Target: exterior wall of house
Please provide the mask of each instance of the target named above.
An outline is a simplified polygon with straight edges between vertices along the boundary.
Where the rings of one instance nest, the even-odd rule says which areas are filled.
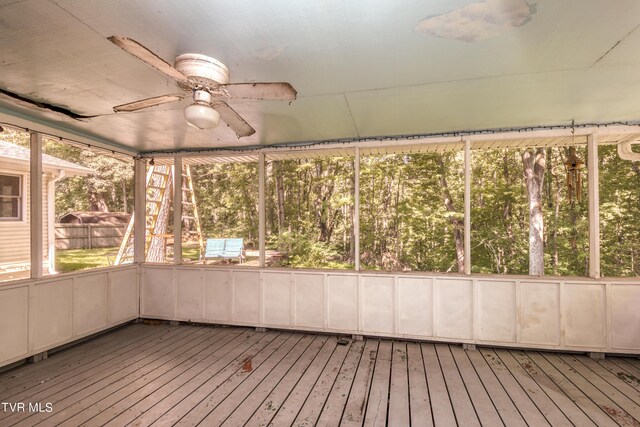
[[[17,174],[21,174],[23,177],[22,183],[23,187],[23,212],[22,219],[18,221],[0,221],[0,238],[2,241],[0,244],[0,267],[11,264],[26,263],[30,261],[30,178],[28,172],[24,171],[7,168],[6,165],[0,164],[0,173]],[[43,254],[45,260],[48,259],[47,243],[48,241],[48,229],[47,225],[48,217],[47,184],[51,176],[46,173],[43,177],[43,239],[44,243]]]

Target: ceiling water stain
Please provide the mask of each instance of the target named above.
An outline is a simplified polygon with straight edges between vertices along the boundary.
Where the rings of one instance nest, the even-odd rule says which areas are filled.
[[[496,37],[515,28],[523,25],[531,20],[536,11],[535,5],[523,0],[486,0],[472,3],[461,8],[455,9],[443,14],[428,17],[420,21],[413,29],[418,32],[441,38],[458,40],[470,43]]]

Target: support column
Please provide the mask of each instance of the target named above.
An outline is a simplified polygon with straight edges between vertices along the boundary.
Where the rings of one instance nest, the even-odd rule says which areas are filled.
[[[40,133],[31,131],[30,134],[30,239],[31,255],[30,264],[31,278],[41,278],[43,274],[43,180],[42,157],[42,136]]]
[[[178,156],[174,156],[174,171],[173,175],[174,179],[173,187],[174,191],[173,202],[173,206],[174,218],[173,222],[174,226],[174,242],[173,246],[174,258],[174,264],[181,264],[183,260],[182,257],[182,224],[183,180],[182,158]]]
[[[597,134],[592,134],[587,136],[587,166],[588,178],[589,216],[589,275],[593,278],[600,278],[600,244],[599,209],[599,178],[598,155]]]
[[[265,154],[259,154],[258,162],[259,172],[258,193],[259,191],[259,202],[258,206],[259,212],[259,267],[265,267],[265,259],[266,261],[265,252],[266,219],[265,212]]]
[[[134,162],[134,262],[139,263],[145,262],[146,221],[146,161],[143,159],[136,159]]]
[[[355,147],[354,172],[354,222],[353,226],[354,232],[354,256],[355,270],[360,272],[360,159],[361,155],[359,147]]]
[[[465,274],[471,274],[471,141],[467,139],[465,142],[464,169],[465,174],[464,177],[464,270]]]

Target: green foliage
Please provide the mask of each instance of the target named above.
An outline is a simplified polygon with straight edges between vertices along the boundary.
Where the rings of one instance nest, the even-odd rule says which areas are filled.
[[[257,248],[258,236],[258,205],[257,180],[258,172],[256,163],[240,163],[236,164],[222,164],[198,165],[191,168],[195,192],[202,229],[206,237],[217,238],[228,238],[243,237],[245,248]]]
[[[353,265],[344,261],[345,257],[341,253],[341,249],[339,246],[325,242],[314,241],[305,235],[295,234],[286,231],[279,235],[273,236],[270,245],[279,249],[277,250],[287,255],[283,261],[283,265],[296,268],[353,268]]]
[[[459,248],[462,241],[464,169],[462,152],[364,156],[361,162],[360,219],[360,249],[363,269],[457,272]],[[267,164],[266,209],[267,249],[277,251],[283,256],[275,258],[281,266],[312,268],[351,268],[354,263],[354,175],[353,158],[320,158],[271,162]],[[527,274],[529,258],[529,210],[520,149],[472,151],[472,271],[480,273]],[[620,159],[614,146],[601,146],[599,150],[600,181],[601,270],[604,276],[640,276],[640,163]],[[570,203],[566,179],[567,147],[545,149],[546,167],[542,197],[543,206],[545,274],[583,276],[589,274],[587,168],[582,169],[581,199]],[[256,163],[206,164],[191,167],[202,226],[206,237],[243,237],[247,249],[258,249],[258,168]],[[133,203],[133,185],[131,164],[53,141],[46,140],[44,152],[85,166],[97,171],[91,178],[66,178],[56,185],[56,215],[71,210],[88,210],[102,204],[109,210],[131,210]],[[0,137],[28,148],[28,134],[6,131]],[[185,248],[185,258],[198,259],[197,247]],[[586,162],[586,148],[577,148],[577,156]],[[70,263],[82,254],[65,251]],[[77,266],[91,261],[79,260]]]
[[[56,184],[56,217],[71,211],[86,211],[90,210],[131,212],[133,208],[133,164],[92,151],[83,149],[49,139],[45,139],[43,147],[43,153],[66,160],[93,170],[95,172],[87,177],[67,177]]]
[[[640,162],[633,162],[621,159],[617,154],[615,146],[604,146],[599,149],[600,175],[600,210],[601,252],[601,273],[605,276],[640,276]]]

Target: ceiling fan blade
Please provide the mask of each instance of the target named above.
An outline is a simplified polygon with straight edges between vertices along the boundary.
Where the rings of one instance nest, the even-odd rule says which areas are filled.
[[[116,35],[108,37],[108,40],[129,53],[141,60],[162,73],[183,84],[190,85],[189,80],[187,77],[141,44],[134,40],[126,37]]]
[[[272,82],[270,83],[235,83],[223,85],[220,87],[232,98],[260,99],[271,100],[286,100],[291,101],[296,99],[297,92],[289,83],[283,82]]]
[[[113,107],[114,112],[131,112],[171,102],[178,101],[184,98],[184,95],[172,94],[170,95],[164,95],[141,100],[125,104],[120,105]]]
[[[237,134],[238,138],[253,135],[255,131],[237,112],[224,102],[217,102],[212,105],[220,114],[221,119]]]

